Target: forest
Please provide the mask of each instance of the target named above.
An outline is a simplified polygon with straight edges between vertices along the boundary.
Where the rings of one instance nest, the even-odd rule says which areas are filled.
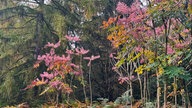
[[[3,108],[192,108],[192,0],[0,0],[0,107]]]

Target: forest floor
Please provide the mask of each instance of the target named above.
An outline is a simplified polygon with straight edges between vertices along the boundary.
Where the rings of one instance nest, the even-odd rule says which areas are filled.
[[[143,108],[145,107],[142,107],[141,102],[138,102],[134,103],[132,107],[129,105],[114,105],[114,103],[112,102],[108,102],[110,103],[106,103],[106,105],[100,104],[101,105],[96,104],[98,105],[93,104],[93,107],[90,107],[84,103],[80,103],[77,105],[73,105],[75,106],[65,104],[53,105],[46,104],[42,105],[37,105],[40,107],[35,107],[36,108]],[[2,108],[34,108],[34,107],[30,107],[27,103],[23,103],[13,106],[8,106]],[[172,104],[168,104],[166,108],[174,108],[176,107]],[[154,106],[147,106],[144,108],[155,108]],[[177,106],[177,108],[187,108],[184,106]],[[192,108],[192,106],[187,107],[190,108]],[[163,108],[163,107],[164,106],[160,107]]]

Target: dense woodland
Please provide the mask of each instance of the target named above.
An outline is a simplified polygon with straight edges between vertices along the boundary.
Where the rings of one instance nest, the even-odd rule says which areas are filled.
[[[36,107],[43,108],[125,108],[190,108],[192,105],[192,0],[0,0],[0,107],[13,108],[32,108]]]

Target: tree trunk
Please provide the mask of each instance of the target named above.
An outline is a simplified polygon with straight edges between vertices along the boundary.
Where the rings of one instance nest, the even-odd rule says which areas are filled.
[[[187,85],[185,80],[183,80],[184,89],[183,96],[183,100],[185,108],[188,108],[190,106],[190,102],[189,97]]]
[[[167,102],[167,82],[165,77],[164,86],[164,107],[162,108],[166,108]]]
[[[146,84],[147,80],[146,76],[146,72],[144,72],[144,85],[143,92],[144,98],[143,96],[144,100],[144,105],[146,103],[147,99],[147,90],[146,92],[147,89]]]
[[[130,80],[130,95],[131,99],[130,100],[131,104],[131,108],[132,108],[133,104],[132,105],[133,101],[132,103],[133,97],[133,91],[132,82]]]
[[[177,81],[175,80],[177,80],[175,76],[174,79],[174,95],[175,101],[174,99],[175,103],[175,108],[177,108]]]
[[[36,15],[37,16],[36,19],[36,23],[35,34],[34,32],[35,36],[35,40],[36,44],[35,55],[34,54],[35,59],[37,59],[37,55],[38,57],[40,51],[40,47],[42,43],[42,34],[43,22],[42,24],[43,20],[43,14],[38,12]],[[40,9],[41,9],[44,3],[44,0],[40,0],[39,2],[40,6],[39,4]]]
[[[160,90],[161,90],[160,86],[159,79],[158,71],[156,69],[157,79],[157,83],[156,81],[157,85],[157,108],[160,108]]]
[[[150,96],[151,98],[150,91],[150,84],[149,75],[147,71],[147,97],[148,95],[147,100],[150,101],[151,101],[151,99]]]
[[[92,88],[91,75],[91,65],[90,63],[89,70],[89,77],[88,81],[89,79],[89,84],[90,96],[90,107],[92,107]]]
[[[166,20],[163,16],[162,19],[164,24],[165,30],[165,55],[169,54],[167,53],[168,51],[168,37],[170,29],[170,23],[171,25],[170,21],[172,20],[169,20],[169,27],[167,27],[167,22],[164,20]],[[164,108],[166,108],[167,102],[167,78],[165,75],[164,82]],[[166,58],[166,64],[168,67],[168,61]],[[168,31],[168,29],[169,29],[169,30]]]
[[[127,73],[129,70],[130,74],[128,72],[127,74],[129,75],[130,83],[130,93],[131,101],[130,99],[131,103],[131,108],[132,108],[133,104],[133,93],[132,80],[132,75],[134,71],[134,70],[133,66],[134,68],[133,63],[130,64],[130,68],[128,63],[127,62]]]
[[[140,88],[140,95],[143,103],[143,92],[142,83],[139,73],[138,75],[137,73],[139,82]]]
[[[82,79],[83,93],[84,93],[85,103],[87,103],[87,101],[86,88],[84,76],[84,73],[82,73],[81,77]],[[82,54],[80,57],[80,61],[79,65],[81,72],[83,72],[82,68]]]

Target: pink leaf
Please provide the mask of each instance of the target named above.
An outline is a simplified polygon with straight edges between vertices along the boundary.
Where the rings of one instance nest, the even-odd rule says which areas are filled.
[[[69,54],[73,54],[75,53],[71,50],[68,50],[67,48],[66,53]]]
[[[135,78],[133,75],[129,77],[119,77],[118,81],[119,81],[120,84],[122,84],[126,81],[129,81]]]
[[[44,73],[39,75],[43,78],[53,79],[54,77],[55,76],[51,73],[50,75],[48,72],[42,72]]]
[[[55,54],[55,52],[54,48],[51,48],[50,53],[51,56]]]
[[[78,69],[80,67],[77,65],[72,63],[69,65]]]
[[[96,56],[93,56],[92,54],[91,59],[92,60],[94,60],[100,58],[100,55]]]
[[[176,52],[171,48],[172,47],[168,45],[167,48],[167,54],[172,54]]]
[[[52,47],[56,48],[60,46],[60,41],[59,41]]]
[[[117,12],[124,14],[128,14],[128,7],[125,3],[121,2],[118,2],[116,10],[117,10]]]
[[[76,41],[74,42],[80,41],[80,38],[76,36],[73,37],[71,36],[66,35],[65,37],[66,37],[68,41]]]
[[[88,60],[92,59],[89,57],[84,57],[83,59]]]
[[[50,85],[51,86],[57,89],[59,89],[59,85],[63,82],[61,82],[58,80],[54,81],[53,81],[49,83]]]
[[[48,42],[45,46],[45,48],[49,47],[56,48],[60,46],[60,41],[59,41],[55,44]]]
[[[140,52],[142,51],[142,48],[139,46],[135,48],[135,51]]]
[[[144,63],[145,60],[142,58],[140,61],[141,64]]]
[[[113,58],[115,53],[110,53],[109,57],[112,58]]]
[[[187,29],[184,29],[183,32],[186,33],[191,32]],[[191,1],[192,1],[192,0],[191,0]]]
[[[39,56],[41,55],[38,55],[37,60],[41,60],[40,61],[44,60],[46,56],[45,55]]]
[[[74,75],[78,76],[82,74],[82,72],[80,71],[74,71],[74,73],[73,71]]]
[[[83,55],[88,53],[89,51],[90,50],[86,50],[83,48],[76,48],[75,50],[77,53],[77,55]]]
[[[91,57],[85,57],[82,59],[89,60],[89,63],[86,65],[89,66],[91,65],[91,61],[96,59],[100,58],[100,55],[96,56],[92,55]]]

